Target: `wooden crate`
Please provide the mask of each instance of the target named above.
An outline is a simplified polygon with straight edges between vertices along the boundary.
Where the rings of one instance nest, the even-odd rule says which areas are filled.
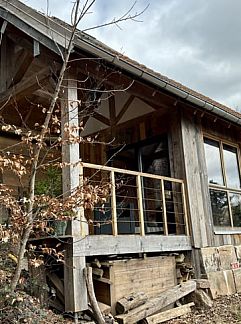
[[[112,313],[115,314],[115,310],[116,302],[121,298],[134,292],[145,292],[148,297],[153,297],[165,290],[176,285],[176,270],[175,257],[169,256],[162,256],[158,257],[150,257],[143,259],[116,260],[102,263],[102,268],[104,271],[103,277],[98,279],[94,279],[94,284],[96,296],[98,301],[111,306]]]

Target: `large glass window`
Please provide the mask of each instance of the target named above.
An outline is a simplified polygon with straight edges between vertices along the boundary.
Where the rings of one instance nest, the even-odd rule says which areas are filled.
[[[221,141],[205,138],[204,143],[206,161],[208,174],[210,196],[214,226],[231,227],[241,227],[241,191],[240,174],[237,148],[234,146],[226,144]]]

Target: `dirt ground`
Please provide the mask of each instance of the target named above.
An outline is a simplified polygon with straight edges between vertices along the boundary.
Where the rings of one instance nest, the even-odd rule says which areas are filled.
[[[164,323],[173,324],[210,324],[224,324],[228,323],[230,324],[237,323],[241,323],[241,294],[235,294],[235,295],[219,298],[215,300],[212,307],[208,309],[204,309],[192,308],[192,312],[177,319],[167,321]]]

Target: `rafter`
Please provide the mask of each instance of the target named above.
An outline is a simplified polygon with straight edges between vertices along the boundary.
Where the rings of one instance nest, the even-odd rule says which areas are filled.
[[[29,52],[27,52],[23,49],[21,49],[19,54],[16,58],[15,67],[15,73],[13,77],[12,78],[11,86],[15,85],[21,81],[31,64],[34,58]]]
[[[26,96],[30,95],[36,90],[44,86],[49,80],[50,76],[50,72],[49,68],[44,68],[38,73],[20,82],[15,86],[13,86],[3,93],[1,94],[0,99],[0,103],[1,107],[9,105],[16,101],[20,100]]]

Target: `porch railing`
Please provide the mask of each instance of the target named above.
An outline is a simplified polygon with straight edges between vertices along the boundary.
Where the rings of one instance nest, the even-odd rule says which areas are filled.
[[[103,234],[108,234],[116,236],[119,234],[138,234],[143,236],[151,234],[176,235],[189,235],[187,212],[185,194],[185,186],[183,180],[177,179],[146,173],[87,163],[83,163],[81,175],[88,185],[106,188],[109,184],[109,193],[107,197],[103,197],[103,201],[93,208],[85,211],[85,217],[89,224],[89,233],[94,235]]]

